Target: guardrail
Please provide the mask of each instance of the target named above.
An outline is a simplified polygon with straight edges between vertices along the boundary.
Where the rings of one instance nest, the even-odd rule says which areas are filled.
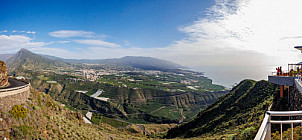
[[[289,72],[286,70],[282,71],[282,74],[277,75],[277,72],[276,71],[272,72],[271,76],[285,76],[289,76]]]
[[[293,134],[293,124],[296,123],[302,123],[302,120],[271,120],[271,117],[274,116],[302,116],[302,111],[266,111],[264,119],[260,127],[254,140],[270,140],[271,138],[271,124],[280,124],[281,128],[281,132],[280,130],[281,136],[281,140],[282,140],[282,124],[291,124],[291,138],[292,140],[294,139]]]
[[[29,84],[24,85],[19,87],[11,88],[4,89],[0,89],[0,92],[5,92],[17,90],[25,88],[31,85]]]

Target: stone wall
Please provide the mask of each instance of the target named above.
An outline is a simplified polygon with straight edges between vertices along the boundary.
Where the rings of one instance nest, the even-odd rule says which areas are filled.
[[[293,111],[301,111],[302,109],[302,95],[299,91],[296,84],[294,86],[290,86],[289,89],[289,96],[290,110]]]
[[[21,104],[26,102],[30,96],[30,87],[29,85],[23,88],[11,91],[4,92],[0,92],[0,112],[7,112],[12,109],[13,106],[16,105],[21,105]]]

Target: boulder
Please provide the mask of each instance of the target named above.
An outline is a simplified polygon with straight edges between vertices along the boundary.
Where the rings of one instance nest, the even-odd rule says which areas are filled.
[[[8,83],[7,68],[5,63],[4,62],[0,60],[0,88],[3,87],[7,86],[8,84]]]

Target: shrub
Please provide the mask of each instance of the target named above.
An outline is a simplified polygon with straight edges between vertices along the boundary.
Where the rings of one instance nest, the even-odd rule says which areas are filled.
[[[17,126],[13,127],[11,134],[16,138],[19,139],[27,139],[31,138],[34,134],[33,128],[29,126],[23,125],[19,126]]]
[[[41,108],[37,106],[34,106],[33,109],[38,110]]]
[[[17,105],[13,106],[13,109],[9,111],[15,118],[23,118],[27,117],[27,109],[23,107],[20,105]]]
[[[52,107],[53,105],[54,104],[50,101],[47,101],[47,107]]]
[[[254,127],[249,127],[245,129],[244,129],[241,134],[241,137],[244,138],[253,138],[253,134],[257,131]]]

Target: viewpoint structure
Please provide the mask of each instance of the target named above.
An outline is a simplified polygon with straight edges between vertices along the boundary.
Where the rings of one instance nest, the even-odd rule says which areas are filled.
[[[264,118],[260,127],[254,140],[271,140],[271,125],[274,124],[276,129],[279,124],[280,139],[284,138],[283,137],[283,131],[290,129],[291,134],[290,135],[292,140],[298,139],[294,133],[294,129],[297,124],[302,124],[302,91],[302,62],[294,64],[288,64],[288,71],[281,71],[279,67],[276,75],[275,72],[268,76],[268,81],[275,84],[280,85],[280,97],[275,98],[278,100],[281,99],[287,99],[283,95],[284,92],[287,93],[288,110],[271,111],[270,109],[272,105],[268,108],[265,114]],[[290,128],[283,130],[283,124],[289,124]],[[293,48],[300,50],[302,54],[302,46],[296,46]],[[281,120],[280,116],[284,117]],[[275,120],[272,120],[272,116],[273,118]]]
[[[30,83],[28,83],[25,81],[21,81],[14,78],[10,78],[8,77],[6,64],[2,61],[0,61],[0,112],[7,112],[12,109],[14,105],[20,105],[26,102],[30,96]]]

